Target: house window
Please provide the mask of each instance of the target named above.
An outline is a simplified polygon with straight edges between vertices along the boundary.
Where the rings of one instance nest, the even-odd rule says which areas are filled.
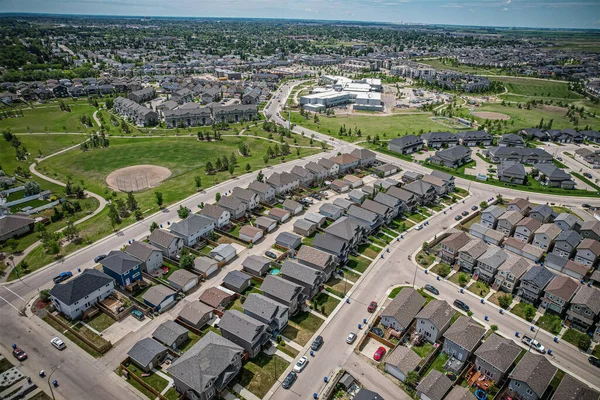
[[[513,382],[513,383],[515,387],[519,388],[520,386],[520,382],[516,381]]]
[[[531,389],[527,389],[526,393],[529,395],[533,395],[533,391]]]

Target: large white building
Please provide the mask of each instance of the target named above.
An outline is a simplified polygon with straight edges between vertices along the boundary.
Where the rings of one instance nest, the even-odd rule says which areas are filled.
[[[423,64],[409,63],[406,64],[398,65],[391,67],[390,71],[392,75],[401,76],[411,78],[421,78],[432,77],[436,76],[437,72],[434,68],[428,65]]]
[[[354,104],[354,110],[383,111],[383,104],[381,100],[381,95],[382,85],[380,79],[365,79],[354,81],[346,77],[338,76],[325,75],[321,77],[321,82],[325,87],[314,88],[310,95],[301,96],[300,100],[300,104],[305,110],[315,112],[342,105],[349,104]]]

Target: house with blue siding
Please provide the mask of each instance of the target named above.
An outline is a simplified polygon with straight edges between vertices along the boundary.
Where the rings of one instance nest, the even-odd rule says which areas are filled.
[[[142,269],[141,267],[142,261],[122,251],[111,251],[101,262],[103,272],[113,278],[118,286],[123,288],[128,286],[137,281],[142,281]]]

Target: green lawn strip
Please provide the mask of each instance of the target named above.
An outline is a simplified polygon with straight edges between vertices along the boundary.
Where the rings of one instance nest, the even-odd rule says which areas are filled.
[[[529,305],[525,302],[521,302],[517,304],[509,311],[512,313],[530,322],[533,320],[533,317],[529,318],[528,319],[525,313],[525,308]]]
[[[341,301],[337,299],[324,293],[320,293],[312,299],[313,302],[316,306],[316,310],[322,313],[326,316],[330,315],[340,302]]]
[[[446,278],[450,273],[452,269],[448,264],[442,263],[438,263],[430,269],[431,272],[441,276],[442,278]]]
[[[573,175],[584,182],[598,191],[600,191],[600,186],[599,186],[581,174],[580,174],[576,172],[571,172],[572,176]]]
[[[369,235],[369,240],[375,244],[381,246],[381,247],[385,247],[387,244],[385,241],[375,236],[371,235],[370,237]]]
[[[469,291],[473,293],[480,297],[484,298],[490,291],[490,286],[485,283],[480,281],[476,281],[478,282],[475,282],[469,286],[468,291]]]
[[[553,159],[553,161],[554,165],[558,167],[558,168],[567,169],[569,168],[564,164],[556,159]]]
[[[418,346],[413,346],[412,349],[416,353],[422,358],[424,358],[428,355],[433,351],[434,347],[430,342],[424,341],[424,343]]]
[[[445,373],[444,366],[447,361],[448,361],[449,357],[446,353],[442,352],[440,352],[436,357],[432,363],[430,365],[423,376],[427,376],[430,371],[432,370],[436,370]]]
[[[562,328],[562,319],[558,316],[547,312],[537,320],[536,325],[545,330],[555,335],[559,334]]]
[[[356,272],[364,273],[370,265],[371,261],[362,257],[354,256],[349,254],[348,259],[348,260],[345,266],[348,268],[352,269],[358,271]]]
[[[82,324],[76,324],[71,328],[78,332],[91,342],[95,344],[97,346],[102,346],[106,344],[107,342],[104,338],[100,336],[87,327]]]
[[[600,358],[600,344],[599,344],[597,345],[596,345],[592,353],[592,355],[598,358]]]
[[[94,329],[99,332],[102,332],[109,327],[115,323],[115,320],[110,317],[104,313],[100,313],[94,317],[90,320],[85,323]]]
[[[419,213],[415,213],[407,215],[407,218],[413,221],[418,223],[424,221],[427,217]]]
[[[176,387],[171,387],[163,396],[169,400],[177,400],[179,399],[181,395],[179,394],[175,388]]]
[[[288,325],[281,334],[286,337],[302,346],[306,345],[311,338],[324,321],[323,319],[308,312],[300,312],[288,319]]]
[[[142,374],[147,374],[132,363],[127,366],[129,372],[134,374],[143,380],[147,384],[160,393],[168,386],[168,381],[159,375],[153,372],[149,372],[150,376],[142,377]],[[154,398],[154,396],[150,398]]]
[[[350,271],[346,269],[342,269],[342,276],[346,279],[354,283],[355,282],[360,278],[360,275],[357,274]]]
[[[263,398],[274,384],[276,383],[279,377],[286,369],[290,363],[276,355],[268,355],[261,353],[253,358],[248,360],[244,365],[238,376],[235,378],[240,385],[251,392],[259,398]]]
[[[157,397],[151,391],[147,389],[140,383],[134,379],[129,377],[126,381],[138,391],[145,396],[150,399],[154,400]],[[115,371],[121,378],[123,375],[120,365]]]
[[[465,287],[468,282],[470,278],[471,277],[467,274],[463,272],[458,272],[454,274],[448,279],[448,280],[462,287]],[[459,282],[459,278],[462,276],[467,278],[467,281],[462,283]]]
[[[419,207],[419,212],[427,217],[431,217],[432,214],[424,207]]]
[[[435,261],[436,257],[432,254],[428,254],[421,250],[416,256],[416,260],[419,265],[426,268],[432,265]]]
[[[163,266],[164,266],[168,267],[168,271],[165,275],[164,273],[161,277],[162,279],[163,280],[168,282],[168,278],[172,275],[171,274],[177,270],[181,269],[180,268],[174,264],[167,261],[163,261]]]
[[[98,358],[102,355],[96,351],[89,346],[84,342],[72,333],[68,331],[61,325],[47,316],[43,320],[51,326],[61,334],[68,338],[71,341],[81,348],[89,354],[96,358]]]
[[[562,336],[562,340],[563,340],[581,349],[580,342],[581,341],[589,343],[590,337],[585,333],[579,331],[572,328],[568,328]],[[582,350],[586,351],[588,349],[582,349]]]
[[[386,234],[391,236],[394,237],[398,236],[398,233],[390,229],[385,227],[381,227],[380,229],[381,231],[386,233]]]
[[[294,358],[298,357],[299,351],[289,345],[285,344],[285,342],[283,342],[277,345],[277,349],[282,352],[293,358]]]
[[[358,253],[359,253],[370,258],[376,258],[381,250],[381,249],[371,247],[369,244],[363,244],[358,247]]]
[[[400,291],[404,289],[404,286],[400,286],[402,287],[397,287],[393,289],[392,290],[388,296],[388,298],[393,299],[400,293]]]
[[[243,306],[241,302],[240,298],[237,298],[226,307],[227,310],[237,310],[243,313]]]
[[[331,293],[343,298],[347,292],[351,289],[353,285],[349,282],[345,280],[334,277],[327,281],[325,285],[326,291],[328,288],[332,289]]]

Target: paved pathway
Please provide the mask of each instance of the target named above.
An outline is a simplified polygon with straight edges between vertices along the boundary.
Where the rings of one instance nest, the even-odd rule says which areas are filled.
[[[239,384],[235,384],[233,388],[234,391],[238,393],[246,399],[251,400],[260,400],[258,397],[248,390],[244,388],[240,385]]]

